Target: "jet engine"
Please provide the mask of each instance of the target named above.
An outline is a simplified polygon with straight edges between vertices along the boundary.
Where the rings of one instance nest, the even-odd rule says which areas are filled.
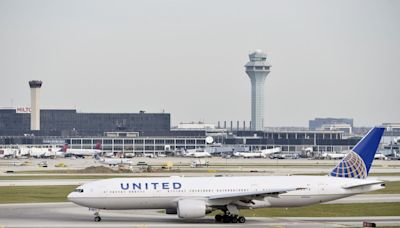
[[[179,218],[189,218],[189,219],[193,218],[197,218],[204,217],[206,213],[206,206],[205,202],[201,200],[188,199],[178,200],[178,204],[177,213]]]
[[[175,208],[168,208],[170,209],[166,209],[165,213],[166,211],[166,214],[177,214],[177,209]]]

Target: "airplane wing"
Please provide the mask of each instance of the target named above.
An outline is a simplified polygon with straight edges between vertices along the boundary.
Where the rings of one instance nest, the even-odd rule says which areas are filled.
[[[262,197],[271,196],[275,197],[279,195],[280,194],[286,193],[290,191],[294,191],[304,189],[302,188],[278,188],[276,189],[272,189],[265,191],[258,191],[246,192],[232,193],[213,195],[208,197],[209,200],[227,200],[232,201],[243,200],[247,200],[245,201],[251,200]]]

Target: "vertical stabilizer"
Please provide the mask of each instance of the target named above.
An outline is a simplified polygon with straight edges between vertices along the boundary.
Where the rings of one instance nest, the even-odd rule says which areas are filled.
[[[363,179],[367,177],[382,136],[384,132],[384,128],[375,127],[368,132],[357,144],[343,159],[330,173],[330,176],[338,177],[353,178],[358,178]]]

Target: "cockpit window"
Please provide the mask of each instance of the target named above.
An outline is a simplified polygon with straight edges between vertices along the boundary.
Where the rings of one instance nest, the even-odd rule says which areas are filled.
[[[83,193],[83,189],[75,189],[74,192],[76,192]]]

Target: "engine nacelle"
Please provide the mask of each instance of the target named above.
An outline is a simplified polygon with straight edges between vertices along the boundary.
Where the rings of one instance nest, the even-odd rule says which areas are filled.
[[[206,213],[206,206],[205,202],[201,200],[188,199],[178,200],[178,204],[177,213],[179,218],[197,218],[204,217]]]

